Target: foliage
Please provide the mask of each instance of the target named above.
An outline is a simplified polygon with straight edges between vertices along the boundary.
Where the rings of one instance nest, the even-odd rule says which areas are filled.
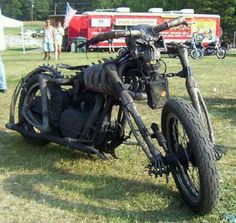
[[[8,16],[10,16],[14,18],[19,18],[23,15],[22,4],[20,1],[16,0],[0,0],[0,4],[2,11],[2,13]]]
[[[197,13],[201,13],[218,14],[221,16],[221,25],[224,31],[224,35],[229,38],[232,39],[233,35],[233,32],[236,31],[236,0],[226,0],[222,1],[214,0],[196,0],[188,4],[190,7],[194,8]]]
[[[2,11],[3,14],[17,19],[24,20],[31,20],[31,15],[34,20],[41,20],[45,18],[50,12],[51,1],[43,0],[0,0],[0,4]]]

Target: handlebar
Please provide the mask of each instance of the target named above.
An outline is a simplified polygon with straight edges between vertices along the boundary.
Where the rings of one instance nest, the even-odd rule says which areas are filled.
[[[128,37],[139,37],[143,34],[138,30],[129,30],[127,31],[115,31],[104,33],[99,34],[96,36],[85,42],[78,45],[78,47],[80,47],[87,46],[87,47],[91,45],[96,44],[103,41],[115,38]]]
[[[188,24],[185,20],[183,16],[181,16],[175,19],[164,23],[157,26],[153,27],[153,31],[157,33],[158,33],[165,30],[170,29],[170,28],[178,26],[182,24],[188,26]]]
[[[91,45],[96,44],[103,41],[115,38],[126,37],[140,37],[142,34],[142,32],[138,30],[130,30],[126,31],[115,31],[104,33],[99,34],[96,36],[85,42],[78,45],[78,47],[82,47],[85,46],[87,47]],[[173,27],[181,25],[181,24],[188,25],[183,16],[181,16],[176,19],[166,22],[157,26],[152,27],[152,30],[156,33],[166,30]]]

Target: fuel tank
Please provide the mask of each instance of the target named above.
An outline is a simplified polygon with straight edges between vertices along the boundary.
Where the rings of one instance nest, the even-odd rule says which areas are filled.
[[[111,87],[109,83],[109,79],[108,74],[105,70],[104,68],[104,64],[96,64],[92,66],[87,68],[84,72],[83,77],[86,88],[93,91],[103,93],[112,93],[112,91]]]

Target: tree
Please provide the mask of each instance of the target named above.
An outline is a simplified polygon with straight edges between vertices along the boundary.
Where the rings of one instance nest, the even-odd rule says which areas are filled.
[[[30,20],[31,18],[31,4],[30,0],[21,0],[22,8],[22,16],[21,16],[16,19],[25,20]]]
[[[154,7],[164,7],[165,5],[165,0],[149,0],[143,1],[125,0],[98,0],[93,2],[93,8],[100,8],[104,9],[108,8],[125,7],[130,7],[132,11],[141,12],[149,11],[148,10],[149,8]]]
[[[3,14],[7,16],[9,16],[15,18],[21,17],[23,13],[22,10],[22,5],[20,1],[16,0],[0,0],[0,4],[2,11]]]
[[[195,0],[190,3],[190,6],[195,9],[196,13],[217,14],[221,15],[221,26],[224,32],[224,36],[223,37],[227,40],[232,40],[233,36],[233,33],[236,29],[236,0],[226,0],[222,1],[214,0]]]
[[[47,0],[35,0],[33,1],[34,9],[34,19],[37,20],[44,20],[48,15],[53,14],[53,9],[49,6],[51,6],[51,1]]]

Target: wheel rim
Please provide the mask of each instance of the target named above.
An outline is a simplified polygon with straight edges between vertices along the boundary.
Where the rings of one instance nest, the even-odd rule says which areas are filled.
[[[194,59],[198,59],[201,58],[201,52],[199,50],[196,50],[192,51],[192,56]]]
[[[187,164],[182,162],[178,162],[174,169],[174,173],[173,174],[178,182],[182,190],[188,197],[193,202],[198,202],[199,200],[200,188],[200,184],[198,168],[195,166],[195,162],[192,151],[190,147],[191,142],[190,142],[189,138],[186,133],[182,124],[175,115],[172,114],[169,118],[168,122],[168,146],[171,152],[176,153],[181,150],[184,150],[184,152],[187,158]]]
[[[193,57],[196,58],[197,58],[198,53],[196,52],[198,51],[193,51]]]
[[[225,53],[225,50],[221,49],[219,49],[217,53],[219,58],[220,58],[224,57]]]

